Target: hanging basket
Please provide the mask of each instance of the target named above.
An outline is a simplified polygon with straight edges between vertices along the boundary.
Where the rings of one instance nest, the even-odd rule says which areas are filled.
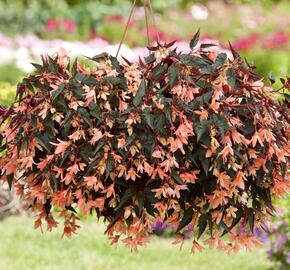
[[[15,188],[28,207],[39,214],[35,224],[38,229],[45,220],[49,231],[58,224],[53,216],[58,215],[64,219],[64,235],[70,237],[78,228],[76,211],[84,215],[95,214],[99,218],[103,218],[107,225],[106,233],[114,244],[120,239],[133,250],[147,243],[154,222],[162,220],[176,228],[177,242],[183,242],[183,231],[190,227],[190,234],[194,238],[192,252],[202,249],[200,239],[204,239],[204,244],[229,251],[236,251],[242,246],[250,247],[258,243],[253,234],[254,228],[265,226],[275,211],[271,201],[289,192],[289,96],[285,91],[289,86],[289,80],[282,80],[283,88],[276,92],[271,88],[264,86],[263,81],[254,73],[252,68],[245,65],[235,50],[231,61],[224,52],[218,55],[210,44],[198,46],[198,32],[190,43],[192,51],[188,54],[177,53],[173,44],[159,44],[149,48],[150,54],[137,65],[125,60],[120,62],[115,57],[104,54],[92,58],[93,69],[86,67],[77,60],[72,64],[64,51],[53,57],[43,57],[43,65],[35,65],[37,71],[22,81],[18,86],[16,99],[13,106],[1,109],[0,117],[3,128],[1,134],[3,155],[0,160],[2,180]],[[283,103],[278,103],[275,97],[284,98]],[[226,234],[231,234],[223,241],[219,238]]]

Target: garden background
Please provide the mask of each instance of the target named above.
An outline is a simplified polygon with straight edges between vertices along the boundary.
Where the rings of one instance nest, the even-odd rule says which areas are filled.
[[[289,201],[276,202],[287,210],[281,210],[280,217],[274,219],[275,225],[269,237],[264,234],[260,236],[264,246],[249,253],[243,252],[231,257],[217,251],[208,250],[201,254],[189,255],[187,246],[181,251],[168,243],[175,241],[170,238],[170,230],[161,224],[157,229],[161,237],[154,236],[151,244],[136,255],[121,246],[110,247],[108,240],[103,236],[103,226],[92,219],[82,221],[83,225],[79,232],[72,240],[60,239],[61,234],[59,230],[43,235],[38,231],[33,231],[33,218],[24,215],[10,217],[0,222],[0,269],[10,270],[27,269],[146,269],[222,269],[269,269],[276,266],[276,262],[281,262],[285,270],[290,264],[289,215]],[[83,55],[91,57],[104,51],[115,55],[125,26],[132,2],[124,0],[107,0],[97,1],[75,0],[0,0],[0,104],[9,105],[13,100],[17,84],[23,76],[34,70],[31,62],[39,62],[41,54],[52,54],[62,47],[68,50],[74,57]],[[290,74],[290,16],[290,3],[286,0],[207,1],[172,0],[157,0],[152,2],[155,8],[159,35],[162,40],[169,41],[176,40],[179,50],[189,51],[188,42],[197,29],[201,29],[201,40],[220,44],[220,49],[228,51],[228,40],[251,65],[257,66],[257,72],[262,76],[266,77],[265,82],[269,84],[274,75],[276,78],[285,77]],[[147,45],[146,29],[141,0],[139,6],[133,16],[121,55],[125,55],[129,60],[136,61],[147,53],[145,46]],[[157,33],[153,27],[149,27],[151,41],[156,40]],[[279,87],[279,79],[275,85]],[[190,245],[190,239],[185,245]]]

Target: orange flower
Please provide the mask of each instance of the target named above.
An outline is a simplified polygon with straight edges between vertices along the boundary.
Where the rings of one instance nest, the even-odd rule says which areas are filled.
[[[217,180],[221,187],[226,188],[226,189],[229,188],[230,180],[232,179],[225,173],[227,172],[221,172],[223,173],[219,173],[217,176]]]
[[[200,122],[208,118],[208,114],[207,110],[202,110],[200,111],[195,111],[195,113],[199,115],[199,120]]]
[[[55,152],[53,153],[57,154],[61,154],[63,157],[65,150],[66,152],[66,150],[71,144],[71,142],[69,141],[63,141],[59,139],[56,139],[60,142],[59,143],[55,143],[51,142],[49,143],[51,144],[55,146],[56,146]]]
[[[204,248],[195,240],[193,241],[193,245],[191,249],[191,254],[195,254],[196,250],[197,251],[201,252],[199,253],[203,252]]]
[[[134,168],[132,166],[127,173],[126,178],[126,180],[129,180],[130,179],[134,181],[136,180],[136,177],[140,177],[136,172]]]
[[[244,173],[241,171],[239,171],[236,176],[232,183],[232,184],[234,187],[238,187],[243,190],[245,189],[245,187],[244,180],[246,179]]]

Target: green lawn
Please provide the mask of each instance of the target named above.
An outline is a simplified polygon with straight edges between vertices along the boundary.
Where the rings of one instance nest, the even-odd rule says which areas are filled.
[[[189,254],[190,246],[190,242],[186,243],[182,251],[177,247],[170,244],[172,240],[168,239],[162,239],[153,237],[151,243],[147,248],[143,248],[139,253],[135,254],[130,253],[127,249],[122,246],[110,246],[107,240],[103,234],[103,226],[90,220],[82,222],[82,227],[79,232],[72,240],[64,239],[60,240],[61,230],[59,229],[43,235],[40,232],[33,229],[33,221],[25,217],[12,217],[0,222],[0,269],[3,270],[108,270],[173,270],[189,269],[200,270],[228,270],[232,269],[239,270],[258,270],[269,269],[270,265],[266,258],[264,249],[255,250],[250,253],[242,252],[235,256],[228,256],[221,252],[209,250],[201,254],[197,254],[193,256]]]

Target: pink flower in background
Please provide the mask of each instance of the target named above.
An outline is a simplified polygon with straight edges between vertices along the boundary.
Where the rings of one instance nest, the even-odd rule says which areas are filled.
[[[242,50],[245,51],[250,49],[256,46],[259,38],[259,34],[255,33],[254,33],[250,35],[249,36],[242,39],[236,41],[232,44],[234,48],[238,50]]]
[[[45,27],[46,32],[50,33],[56,31],[60,29],[64,29],[68,34],[73,34],[75,33],[77,29],[77,25],[76,24],[73,20],[69,19],[65,19],[59,20],[60,19],[51,18],[46,22]]]
[[[264,48],[269,49],[276,49],[283,48],[287,46],[289,40],[289,36],[286,33],[282,32],[278,32],[274,33],[271,33],[267,39],[265,41],[263,45]]]
[[[149,26],[149,35],[151,40],[156,41],[157,41],[157,32],[159,36],[159,38],[162,42],[163,41],[167,40],[167,36],[166,35],[163,31],[159,29],[155,29],[154,26]],[[144,30],[144,34],[147,35],[147,32],[145,31]]]
[[[52,18],[48,20],[45,25],[45,28],[47,32],[52,32],[56,30],[58,27],[59,29],[60,23],[61,22],[57,19]]]
[[[105,22],[111,23],[114,22],[122,22],[123,18],[122,16],[118,14],[114,14],[114,15],[107,16],[105,19]]]
[[[73,20],[69,19],[64,19],[62,22],[63,25],[67,33],[72,34],[76,32],[77,28],[77,26]]]

